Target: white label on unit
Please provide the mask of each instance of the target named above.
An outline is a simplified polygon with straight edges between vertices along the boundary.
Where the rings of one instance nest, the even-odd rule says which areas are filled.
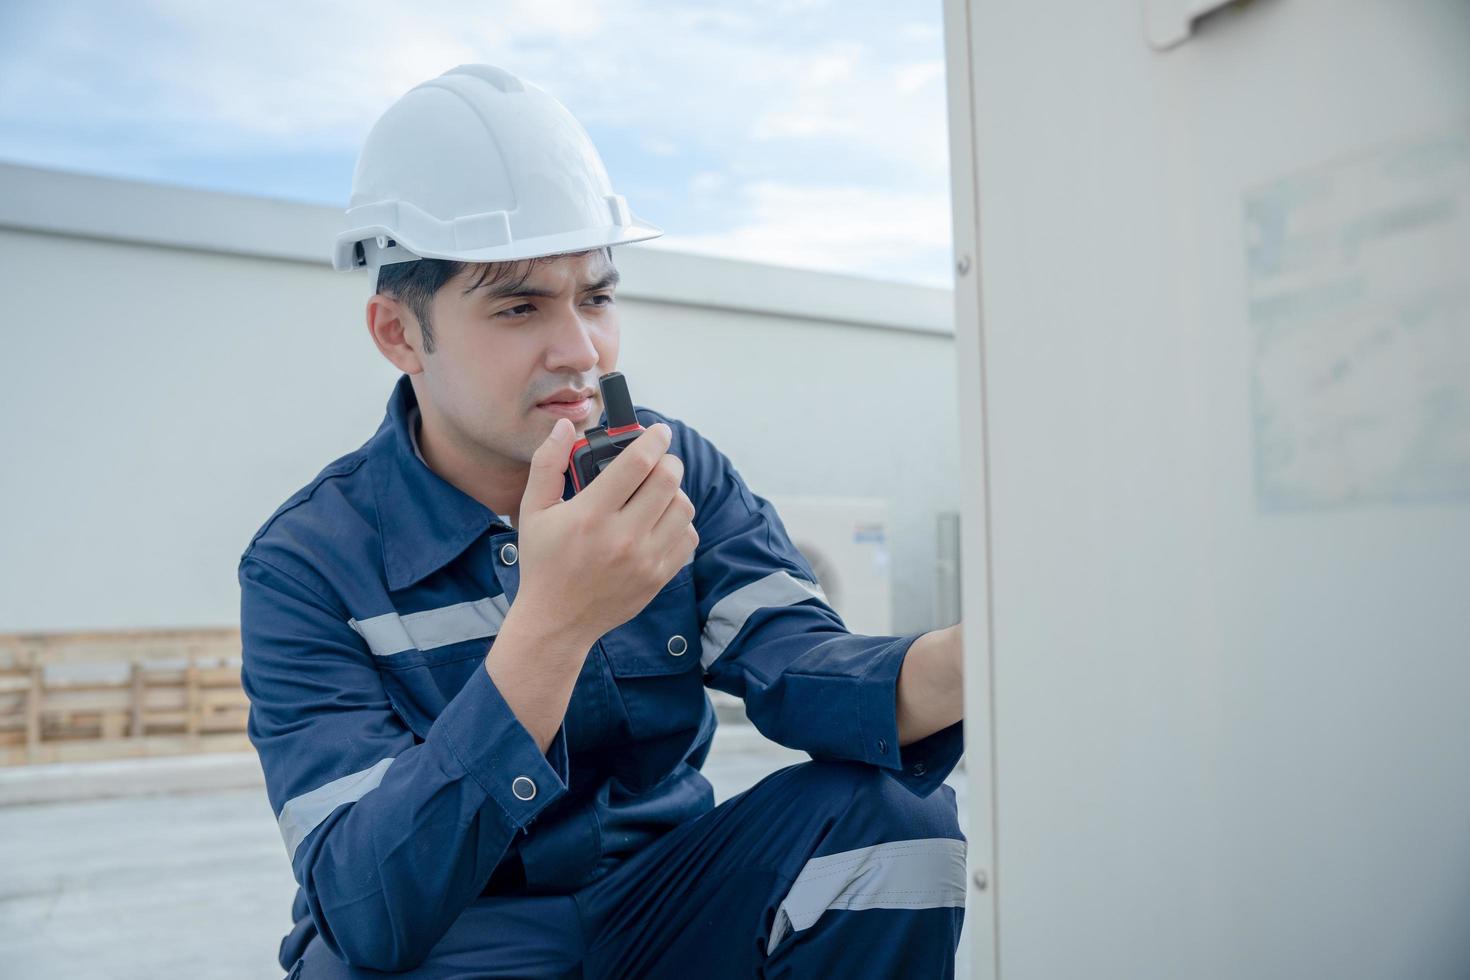
[[[1254,442],[1258,507],[1270,511],[1468,499],[1470,495],[1470,126],[1392,145],[1270,182],[1245,194],[1248,318],[1254,335]]]

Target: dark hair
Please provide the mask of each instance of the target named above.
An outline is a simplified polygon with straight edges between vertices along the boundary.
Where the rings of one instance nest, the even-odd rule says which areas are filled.
[[[425,354],[434,352],[434,341],[430,313],[431,299],[444,285],[475,263],[426,258],[380,266],[375,291],[399,300],[411,310],[421,326]],[[580,252],[503,262],[480,263],[478,275],[463,289],[464,294],[483,286],[517,289],[523,287],[537,264],[549,262],[559,258],[587,255],[593,249]],[[611,262],[610,247],[602,247],[605,256]]]

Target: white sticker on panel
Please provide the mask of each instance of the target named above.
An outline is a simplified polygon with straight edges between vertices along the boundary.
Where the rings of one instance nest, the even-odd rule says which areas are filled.
[[[1470,126],[1390,146],[1281,179],[1246,193],[1245,202],[1249,319],[1254,335],[1254,440],[1258,507],[1265,511],[1470,500]]]

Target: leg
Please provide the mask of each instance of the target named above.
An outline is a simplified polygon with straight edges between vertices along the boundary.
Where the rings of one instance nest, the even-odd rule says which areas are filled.
[[[591,942],[586,967],[588,977],[624,978],[861,976],[866,977],[951,977],[964,904],[964,846],[953,791],[944,786],[922,800],[875,767],[847,762],[811,762],[781,770],[707,814],[676,829],[577,894]]]
[[[584,948],[582,931],[574,902],[566,896],[506,896],[480,897],[468,907],[434,946],[427,960],[414,970],[393,974],[351,967],[333,955],[317,935],[310,942],[287,980],[360,980],[371,977],[395,976],[442,980],[465,980],[485,978],[578,978]]]

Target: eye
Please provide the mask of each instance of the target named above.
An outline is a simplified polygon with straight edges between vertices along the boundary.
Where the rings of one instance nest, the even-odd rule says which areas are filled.
[[[602,306],[612,305],[615,301],[612,295],[608,293],[601,293],[592,295],[588,299],[589,303],[596,300],[603,300],[606,302],[598,303],[593,303],[593,305]]]
[[[508,318],[523,315],[536,310],[533,304],[520,304],[511,308],[496,313],[495,316]]]

